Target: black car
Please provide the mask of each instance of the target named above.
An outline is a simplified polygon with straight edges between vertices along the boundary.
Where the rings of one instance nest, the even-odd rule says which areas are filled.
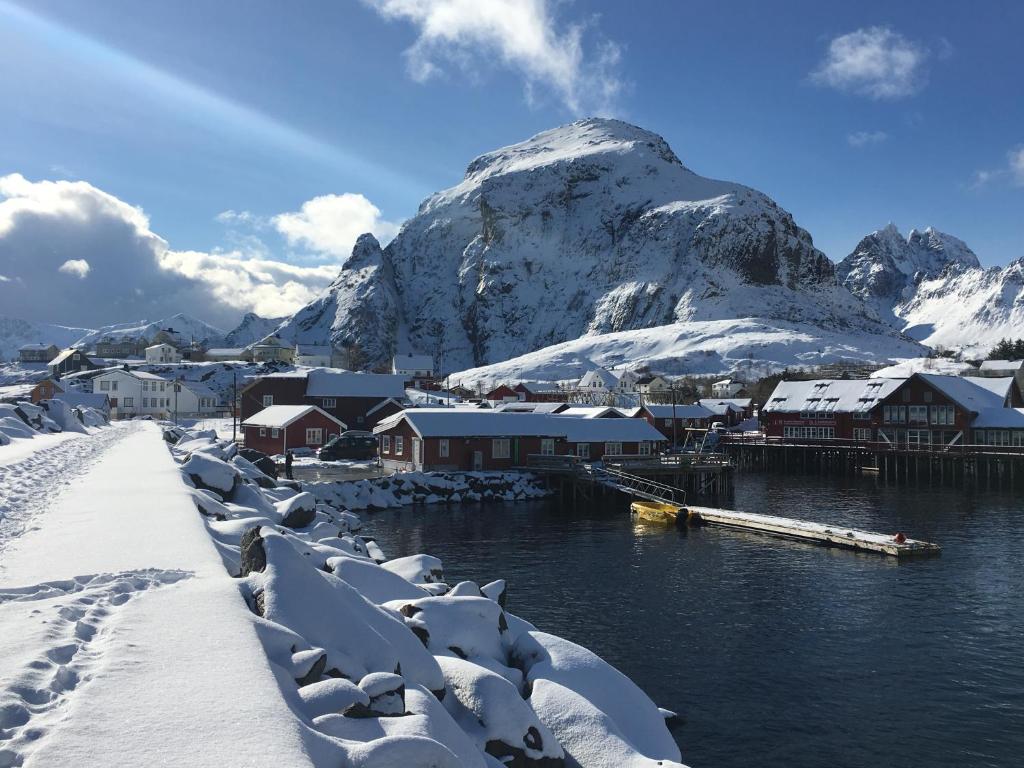
[[[378,446],[377,439],[371,435],[351,435],[343,434],[328,441],[318,452],[318,458],[323,461],[332,461],[342,459],[376,459]]]

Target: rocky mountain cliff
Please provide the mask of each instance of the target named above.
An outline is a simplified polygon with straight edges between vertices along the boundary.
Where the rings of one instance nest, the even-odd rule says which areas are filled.
[[[264,318],[252,312],[247,312],[236,327],[224,336],[224,344],[228,347],[244,347],[261,340],[270,335],[284,322],[286,318]]]
[[[17,360],[19,356],[19,348],[23,345],[33,343],[53,344],[60,348],[67,347],[92,330],[87,329],[32,322],[16,318],[0,317],[0,362]]]
[[[185,342],[193,340],[212,346],[219,346],[223,344],[225,334],[224,331],[189,315],[181,313],[155,321],[144,320],[105,326],[89,332],[76,341],[76,345],[91,346],[101,339],[136,338],[143,337],[151,341],[159,331],[171,329]]]
[[[602,334],[684,322],[753,316],[841,331],[861,328],[876,334],[883,328],[870,310],[837,282],[834,266],[786,211],[760,192],[738,184],[702,178],[685,167],[661,137],[625,122],[590,118],[539,134],[523,142],[483,155],[470,163],[462,183],[429,197],[385,249],[362,237],[330,290],[281,327],[284,338],[358,346],[372,363],[383,363],[397,349],[442,355],[447,369],[458,369],[495,362],[588,334]]]
[[[962,240],[929,227],[923,231],[912,229],[905,239],[893,223],[883,229],[873,232],[862,239],[853,252],[837,265],[837,276],[844,286],[857,296],[872,304],[886,317],[897,306],[910,299],[919,282],[937,277],[949,268],[980,268],[980,263],[976,255]]]

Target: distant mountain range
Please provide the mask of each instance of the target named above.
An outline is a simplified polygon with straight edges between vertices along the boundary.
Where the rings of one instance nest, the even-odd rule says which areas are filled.
[[[362,235],[326,293],[288,318],[266,319],[250,313],[229,333],[185,315],[88,331],[0,321],[3,355],[25,342],[54,339],[65,345],[76,330],[85,343],[107,336],[151,334],[169,325],[186,337],[217,346],[246,346],[276,331],[284,340],[354,349],[368,367],[384,366],[398,352],[427,353],[465,380],[570,378],[594,366],[647,366],[673,373],[762,371],[840,361],[886,360],[927,355],[925,344],[982,353],[1003,336],[1024,335],[1024,260],[986,270],[963,240],[930,228],[903,236],[893,224],[868,235],[837,266],[814,246],[810,235],[769,196],[741,184],[704,178],[685,167],[661,136],[621,121],[587,118],[473,159],[460,184],[430,196],[385,248],[370,234]]]

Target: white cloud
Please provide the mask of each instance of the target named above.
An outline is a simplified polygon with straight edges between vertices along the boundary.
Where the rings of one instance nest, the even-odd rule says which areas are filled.
[[[398,231],[400,225],[383,219],[380,210],[361,194],[345,193],[319,196],[304,203],[299,211],[280,214],[271,218],[271,222],[277,231],[281,233],[293,247],[305,247],[318,253],[344,260],[349,257],[358,235],[372,232],[383,245],[390,241]]]
[[[183,311],[223,327],[231,327],[243,311],[254,311],[265,316],[281,316],[293,312],[322,292],[337,274],[337,265],[300,266],[274,260],[242,250],[210,253],[172,250],[166,241],[151,231],[146,213],[83,181],[30,181],[18,174],[0,176],[0,262],[4,267],[4,277],[0,279],[0,306],[6,316],[91,327],[141,318],[156,319]],[[58,270],[89,280],[57,280]]]
[[[59,272],[75,276],[81,279],[85,279],[90,270],[90,264],[85,259],[72,259],[64,262],[58,269]]]
[[[1024,186],[1024,144],[1011,150],[1007,154],[1007,163],[1003,168],[977,170],[968,186],[972,189],[979,189],[992,183],[1005,180],[1016,186]]]
[[[440,74],[444,63],[452,63],[472,76],[495,60],[524,76],[528,101],[532,100],[537,86],[549,89],[575,114],[610,114],[624,85],[618,70],[621,62],[621,47],[605,38],[585,50],[584,39],[587,23],[573,23],[560,30],[550,11],[548,0],[363,0],[385,18],[408,21],[418,28],[418,39],[405,53],[410,73],[415,80],[424,81]]]
[[[874,144],[882,143],[888,139],[888,133],[880,131],[858,131],[847,135],[847,141],[850,146],[859,148]]]
[[[825,59],[811,75],[811,82],[876,99],[897,99],[912,95],[924,87],[927,81],[926,62],[930,54],[926,47],[905,37],[887,26],[867,27],[835,38],[830,43]]]

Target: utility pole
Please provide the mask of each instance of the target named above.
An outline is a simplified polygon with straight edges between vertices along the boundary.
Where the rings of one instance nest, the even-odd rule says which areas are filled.
[[[677,430],[676,407],[676,382],[672,381],[670,385],[671,396],[672,400],[672,421],[673,449],[678,445],[677,440]]]
[[[237,411],[238,407],[237,384],[237,372],[233,371],[233,384],[231,408],[232,418],[232,443],[236,442],[237,438]]]
[[[175,381],[173,385],[174,395],[174,422],[177,427],[178,424],[178,393],[180,392],[181,386],[180,379]]]

